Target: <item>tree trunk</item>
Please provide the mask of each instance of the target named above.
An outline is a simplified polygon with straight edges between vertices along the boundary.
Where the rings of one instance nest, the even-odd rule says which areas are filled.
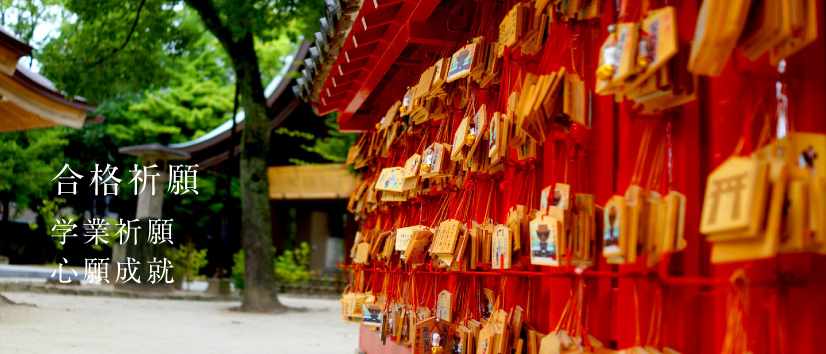
[[[241,97],[241,105],[244,109],[245,116],[240,164],[240,180],[242,196],[242,224],[241,239],[245,260],[245,287],[242,305],[242,311],[279,311],[284,309],[277,298],[273,260],[267,162],[271,131],[257,57],[254,46],[254,36],[249,32],[240,39],[236,39],[227,24],[223,23],[211,1],[184,0],[199,14],[205,25],[225,48],[232,60]]]
[[[235,52],[231,54],[240,89],[241,105],[244,109],[245,116],[240,163],[240,176],[242,207],[242,229],[241,236],[245,259],[245,287],[242,308],[249,311],[272,311],[284,308],[277,299],[274,274],[269,195],[269,183],[267,171],[271,130],[257,58],[254,48],[253,36],[249,34],[238,42]]]

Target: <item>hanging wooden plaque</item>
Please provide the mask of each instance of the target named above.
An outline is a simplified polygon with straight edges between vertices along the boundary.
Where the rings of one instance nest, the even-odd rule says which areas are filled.
[[[730,233],[736,232],[736,238],[749,237],[755,236],[762,223],[762,216],[766,200],[767,165],[761,163],[754,157],[735,157],[729,159],[714,170],[708,177],[700,225],[700,232],[704,234]],[[709,240],[713,241],[721,239],[710,235]]]
[[[455,133],[451,151],[451,161],[462,161],[465,157],[464,153],[465,151],[464,147],[466,143],[467,134],[468,134],[469,119],[466,116],[461,122],[456,132]]]
[[[530,222],[529,226],[531,237],[531,264],[558,266],[559,264],[558,243],[560,239],[560,232],[562,228],[558,219],[546,216],[540,216]]]
[[[449,83],[468,76],[471,72],[474,62],[474,58],[476,55],[477,43],[471,43],[466,45],[453,54],[447,75],[446,82]]]
[[[402,192],[403,190],[402,186],[403,182],[403,169],[400,167],[390,167],[382,170],[376,184],[375,188],[376,190],[385,191]]]
[[[428,228],[423,225],[416,225],[397,229],[396,231],[395,248],[394,246],[395,251],[405,251],[407,248],[412,237],[414,232],[418,230],[425,230]]]
[[[420,163],[421,163],[421,155],[415,154],[408,159],[405,164],[404,170],[401,178],[409,178],[418,175]]]
[[[452,254],[456,245],[460,229],[461,221],[453,219],[443,221],[440,225],[439,229],[434,239],[431,253],[444,254]]]
[[[511,246],[511,230],[505,225],[500,224],[495,226],[492,239],[492,260],[491,258],[492,269],[511,269],[511,253],[512,255]]]
[[[627,231],[627,215],[625,212],[626,207],[624,198],[620,196],[613,196],[608,202],[605,207],[603,223],[604,227],[602,234],[603,242],[603,256],[616,263],[624,263],[624,257],[626,256],[628,248],[628,243],[624,236]]]
[[[368,262],[369,254],[369,250],[370,246],[369,243],[363,242],[358,245],[357,248],[356,258],[355,258],[354,262],[358,264],[365,264]]]
[[[437,303],[436,316],[442,320],[452,322],[452,307],[453,309],[452,295],[449,291],[445,290],[439,293]]]

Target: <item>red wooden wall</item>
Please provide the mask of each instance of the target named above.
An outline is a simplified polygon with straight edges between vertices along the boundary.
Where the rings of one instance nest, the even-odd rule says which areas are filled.
[[[588,146],[586,158],[577,159],[583,177],[575,187],[577,192],[594,193],[600,206],[613,194],[624,194],[630,180],[642,134],[646,126],[670,120],[671,187],[687,196],[685,233],[689,248],[658,264],[656,271],[661,277],[676,280],[666,284],[653,277],[625,276],[586,276],[587,286],[584,314],[588,332],[603,342],[621,349],[634,345],[638,327],[643,345],[648,335],[654,292],[659,287],[664,293],[663,341],[665,345],[684,353],[719,353],[726,330],[726,295],[729,287],[723,284],[681,282],[679,277],[726,279],[738,268],[744,268],[752,281],[748,329],[752,353],[819,353],[821,335],[826,332],[826,257],[819,255],[785,254],[773,259],[713,266],[709,261],[710,246],[698,232],[706,175],[731,154],[761,100],[773,99],[777,82],[785,83],[790,119],[797,131],[826,133],[826,45],[823,21],[823,2],[818,0],[819,40],[787,60],[786,73],[780,74],[765,58],[753,63],[735,53],[721,77],[700,79],[700,98],[663,117],[653,119],[633,116],[625,104],[615,104],[612,97],[593,96],[593,125],[591,131],[571,133]],[[543,333],[552,331],[569,299],[572,277],[484,277],[485,285],[497,291],[505,280],[505,308],[518,304],[528,310],[528,320]],[[503,223],[510,205],[504,202],[532,187],[521,183],[524,171],[509,165],[502,181],[480,181],[476,187],[486,195],[492,183],[496,183],[496,221]],[[665,2],[677,7],[680,39],[688,43],[693,37],[699,0],[674,0]],[[536,163],[536,175],[539,181],[533,188],[535,208],[538,204],[539,190],[562,177],[551,175],[555,164],[551,143],[542,148]],[[360,345],[368,354],[405,352],[392,345],[382,346],[376,333],[362,327]],[[417,280],[432,281],[434,294],[444,289],[456,293],[458,280],[471,275],[453,275],[423,276]],[[598,38],[590,43],[595,54],[606,35],[605,27],[617,20],[612,0],[606,0]],[[611,266],[601,259],[595,270],[629,274],[648,271],[643,258],[637,265]],[[587,65],[589,87],[593,87],[593,73],[598,57],[590,54],[591,63]],[[474,211],[480,222],[486,209],[482,202]],[[544,272],[569,273],[570,269],[536,268]],[[570,69],[571,61],[568,57],[560,62]],[[526,295],[529,288],[531,296],[529,308]]]

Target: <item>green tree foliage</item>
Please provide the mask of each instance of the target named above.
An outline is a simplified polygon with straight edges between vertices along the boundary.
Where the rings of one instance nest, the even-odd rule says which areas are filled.
[[[313,272],[309,270],[309,258],[311,250],[307,242],[302,242],[295,250],[285,250],[281,255],[277,256],[274,264],[275,280],[282,284],[303,284],[308,282]],[[232,276],[237,289],[244,289],[244,271],[245,267],[244,254],[243,249],[233,255],[234,263],[232,269]],[[274,255],[276,250],[273,248]]]
[[[276,258],[275,265],[275,269],[276,281],[285,284],[299,284],[308,282],[312,271],[309,271],[309,260],[310,248],[307,242],[302,242],[299,247],[293,250],[285,250],[281,255]]]
[[[61,89],[72,95],[79,95],[99,102],[126,93],[167,87],[174,70],[164,70],[175,66],[176,59],[194,50],[209,49],[200,41],[205,29],[212,31],[208,23],[205,28],[200,12],[207,7],[213,14],[208,18],[221,22],[214,25],[223,27],[210,45],[220,45],[224,51],[218,55],[227,67],[232,65],[232,56],[237,50],[231,45],[249,35],[254,37],[254,48],[259,52],[262,80],[271,79],[280,67],[275,61],[288,52],[298,36],[311,34],[317,27],[317,19],[323,15],[322,1],[266,1],[216,0],[194,1],[195,12],[183,6],[184,1],[164,0],[64,0],[65,9],[77,17],[67,17],[59,28],[60,34],[46,44],[38,58],[43,64],[42,73],[57,83]]]
[[[203,34],[193,42],[193,50],[188,51],[179,58],[170,63],[169,76],[166,87],[143,91],[137,94],[129,93],[116,96],[103,102],[98,108],[97,113],[106,117],[106,134],[115,141],[134,145],[162,141],[167,141],[173,143],[187,141],[198,137],[232,117],[234,86],[230,83],[231,77],[229,70],[223,63],[226,59],[222,51],[213,37],[208,32]]]
[[[65,20],[60,27],[60,34],[45,45],[39,58],[43,65],[41,73],[55,81],[61,89],[72,95],[79,95],[98,101],[129,92],[137,92],[149,88],[163,87],[169,78],[169,70],[161,70],[183,52],[198,35],[196,28],[187,16],[179,16],[173,9],[177,2],[156,0],[97,1],[93,0],[69,0],[64,3],[65,9],[77,17]]]
[[[233,255],[233,265],[231,269],[231,277],[233,278],[236,289],[243,290],[245,286],[244,282],[245,264],[244,257],[244,253],[243,248]]]
[[[30,43],[33,38],[35,29],[44,23],[55,21],[62,13],[61,8],[62,0],[0,0],[0,25],[11,30],[16,35],[26,43]]]
[[[327,136],[321,137],[310,136],[308,139],[313,141],[312,145],[301,144],[301,147],[306,150],[317,154],[325,160],[330,162],[341,163],[345,162],[349,149],[356,141],[358,135],[351,133],[343,133],[338,131],[338,125],[335,114],[330,114],[325,117],[325,124],[329,129],[327,132]],[[296,159],[290,159],[290,162],[301,165],[307,165],[312,163]]]
[[[242,307],[249,310],[267,311],[282,308],[274,294],[273,257],[266,251],[271,248],[268,187],[266,166],[271,132],[265,104],[263,78],[259,56],[260,43],[267,42],[286,36],[292,38],[315,27],[317,19],[322,13],[322,1],[214,0],[185,0],[186,5],[196,13],[207,30],[212,33],[230,59],[242,106],[246,115],[240,163],[241,199],[243,208],[241,237],[245,247],[247,288]],[[182,13],[182,2],[167,0],[66,0],[66,9],[78,16],[61,24],[61,35],[44,46],[42,60],[44,73],[70,94],[79,94],[97,101],[131,92],[165,88],[171,75],[168,69],[175,58],[185,55],[192,42],[200,33]]]
[[[11,216],[9,210],[9,205],[12,201],[18,206],[18,210],[46,198],[55,184],[52,180],[59,173],[63,166],[62,150],[68,143],[66,136],[68,132],[66,128],[51,128],[46,129],[7,133],[0,134],[0,201],[3,205],[3,221],[7,221]]]
[[[207,249],[198,249],[191,243],[183,244],[177,249],[170,249],[171,257],[171,261],[175,270],[182,277],[185,282],[203,278],[202,276],[199,276],[199,271],[206,266],[208,262],[206,257],[207,253]]]
[[[87,124],[83,129],[71,131],[69,137],[70,145],[66,150],[66,160],[77,172],[85,175],[94,168],[94,163],[117,165],[123,178],[121,184],[120,203],[128,208],[113,208],[125,218],[134,216],[132,208],[138,199],[133,194],[133,185],[129,183],[132,175],[126,172],[141,162],[137,158],[117,153],[120,147],[158,142],[167,143],[183,142],[199,137],[232,116],[234,87],[230,70],[225,64],[227,59],[221,47],[209,32],[205,32],[199,22],[195,21],[192,26],[200,27],[200,35],[192,41],[190,49],[180,56],[169,62],[169,80],[166,87],[145,90],[137,93],[124,93],[106,100],[97,106],[96,114],[104,116],[105,122],[97,124]],[[233,181],[230,205],[226,207],[224,199],[224,178],[206,170],[198,173],[198,195],[177,196],[164,193],[165,203],[164,216],[174,220],[173,235],[199,236],[202,246],[206,235],[217,236],[220,230],[220,218],[216,218],[222,211],[237,208],[240,191],[237,179]],[[69,205],[80,211],[89,209],[94,196],[89,193],[79,193],[78,197],[69,197]],[[182,16],[197,20],[191,13]]]

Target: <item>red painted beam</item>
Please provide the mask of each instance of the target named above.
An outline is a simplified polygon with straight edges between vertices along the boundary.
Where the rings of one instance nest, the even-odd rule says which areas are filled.
[[[345,58],[347,62],[352,62],[352,61],[367,57],[376,56],[373,54],[378,44],[379,43],[374,43],[367,45],[360,46],[357,48],[352,48],[344,52]]]
[[[334,102],[336,102],[345,99],[350,94],[349,90],[341,93],[328,97],[325,98],[328,105]]]
[[[364,69],[367,64],[369,57],[365,57],[360,59],[344,63],[338,66],[338,73],[343,76],[344,75],[356,71]]]
[[[357,81],[358,77],[360,76],[360,72],[355,72],[347,73],[343,75],[339,74],[337,68],[334,75],[331,75],[330,79],[332,82],[332,86],[336,87],[344,85],[353,82]]]
[[[322,98],[318,101],[320,101],[316,106],[317,111],[319,116],[323,116],[332,113],[336,112],[335,108],[332,106],[327,105],[323,102],[326,100]],[[340,125],[340,131],[343,131]]]
[[[377,27],[362,31],[358,33],[351,35],[353,44],[357,49],[360,45],[361,46],[376,42],[382,41],[382,40],[386,41],[385,35],[391,25],[389,23],[388,25]]]
[[[405,2],[405,0],[369,0],[367,1],[373,5],[373,9],[378,9],[384,7],[393,5]]]
[[[344,132],[360,132],[371,129],[374,125],[377,118],[375,115],[371,115],[363,113],[357,113],[348,121],[339,123],[339,131]]]
[[[327,87],[325,90],[326,96],[324,97],[330,97],[334,95],[342,93],[348,91],[353,85],[352,81],[348,83],[333,87]]]
[[[416,2],[404,2],[394,22],[388,25],[383,37],[384,41],[380,42],[376,49],[376,54],[381,53],[381,57],[370,58],[367,67],[371,70],[364,70],[359,78],[364,82],[353,97],[342,110],[339,123],[349,121],[369,96],[408,44],[410,39],[410,29],[409,22],[425,22],[438,5],[440,0],[423,0]],[[405,23],[404,27],[397,25],[397,23]]]
[[[374,10],[370,13],[366,15],[361,18],[361,23],[364,30],[368,30],[382,25],[388,24],[394,20],[397,14],[401,8],[402,4],[394,4],[394,5],[383,7],[379,9]]]

